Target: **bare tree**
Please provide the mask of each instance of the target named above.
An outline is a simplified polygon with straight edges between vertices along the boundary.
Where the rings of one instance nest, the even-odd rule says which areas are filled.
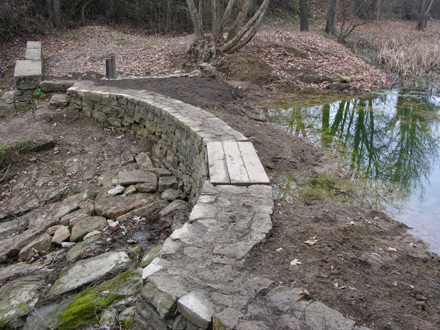
[[[226,3],[219,0],[212,0],[211,7],[211,14],[212,18],[211,23],[211,33],[205,35],[205,23],[201,17],[201,7],[204,0],[198,0],[198,8],[193,0],[187,0],[188,7],[191,15],[195,36],[187,48],[187,53],[192,56],[197,60],[201,60],[205,62],[217,56],[219,52],[227,53],[231,53],[245,46],[251,40],[258,30],[261,25],[270,1],[271,0],[264,0],[252,17],[245,22],[250,9],[256,0],[246,0],[242,1],[241,8],[237,0],[230,0]],[[227,38],[224,35],[224,31],[232,21]],[[237,13],[234,20],[232,13]]]
[[[366,24],[368,21],[377,10],[377,5],[369,1],[347,0],[339,0],[340,7],[340,29],[338,35],[338,43],[344,43],[347,37],[353,32],[356,27]]]
[[[327,14],[327,19],[326,23],[325,32],[331,35],[335,35],[336,33],[336,16],[337,12],[338,0],[331,0]]]
[[[307,31],[309,30],[308,17],[308,5],[307,0],[300,0],[300,31]]]
[[[428,17],[429,12],[434,1],[435,0],[423,0],[423,3],[421,8],[419,20],[417,24],[416,29],[419,31],[424,30],[425,27],[426,29]]]

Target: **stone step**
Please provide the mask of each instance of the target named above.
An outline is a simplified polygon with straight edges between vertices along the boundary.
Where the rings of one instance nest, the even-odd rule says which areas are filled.
[[[241,142],[229,141],[227,142],[213,142],[207,143],[208,161],[209,165],[210,183],[215,184],[252,185],[253,184],[271,184],[257,154],[251,142]]]

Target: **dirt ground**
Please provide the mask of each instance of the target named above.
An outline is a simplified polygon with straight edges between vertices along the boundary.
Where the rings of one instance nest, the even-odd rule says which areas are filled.
[[[329,306],[338,310],[358,323],[374,329],[400,330],[413,329],[440,329],[440,257],[427,250],[425,244],[406,233],[407,229],[404,225],[373,209],[355,207],[334,203],[321,203],[317,200],[309,199],[291,204],[283,200],[276,200],[273,217],[273,235],[253,251],[246,261],[246,266],[260,276],[266,277],[285,285],[306,290],[310,299],[321,301]],[[324,152],[305,140],[292,136],[262,119],[258,110],[260,104],[264,102],[299,97],[266,88],[247,82],[223,82],[207,78],[169,78],[165,79],[137,79],[100,82],[104,84],[115,85],[125,88],[144,89],[160,93],[200,107],[211,112],[242,133],[252,141],[268,174],[272,179],[279,172],[294,171],[303,176],[313,176],[318,171],[325,171],[329,159]],[[37,161],[43,166],[54,168],[54,173],[65,171],[55,157],[61,157],[50,152],[43,156],[23,157],[21,162],[12,165],[13,172],[23,171],[33,162]],[[89,125],[96,125],[89,121],[78,121],[76,128],[87,136]],[[62,136],[72,130],[71,123],[67,122],[57,127],[57,135]],[[80,73],[81,79],[97,79],[100,75],[97,71]],[[69,148],[85,148],[87,139],[78,146],[61,145],[65,158]],[[0,188],[3,193],[10,181],[0,183]],[[76,174],[77,178],[85,174],[86,170],[80,168]],[[78,78],[78,73],[71,73],[63,78]],[[131,149],[115,149],[114,157],[119,157],[119,151]],[[106,140],[101,138],[96,143],[106,144]],[[105,159],[109,155],[99,155],[100,159]],[[54,54],[49,60],[54,60],[58,58]],[[70,47],[70,40],[65,43]],[[270,83],[270,78],[263,82]]]

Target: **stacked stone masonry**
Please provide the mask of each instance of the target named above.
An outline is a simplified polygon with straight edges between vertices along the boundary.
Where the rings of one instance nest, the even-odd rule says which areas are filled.
[[[17,60],[14,73],[14,82],[16,89],[14,96],[16,109],[28,108],[32,103],[35,91],[38,88],[43,76],[43,65],[42,46],[41,42],[33,41],[28,41],[27,44],[25,56],[25,60]]]
[[[216,142],[245,142],[246,138],[210,113],[196,107],[150,92],[135,90],[120,90],[110,87],[97,86],[90,82],[79,82],[67,90],[67,100],[71,109],[81,110],[87,115],[116,130],[121,128],[128,129],[155,142],[152,156],[172,171],[184,184],[185,190],[192,191],[197,202],[192,211],[189,220],[182,228],[175,230],[160,249],[154,249],[143,259],[149,262],[143,264],[143,274],[144,286],[136,306],[137,329],[183,330],[208,329],[222,330],[309,329],[367,330],[336,311],[301,294],[299,289],[281,286],[271,280],[259,277],[247,271],[244,264],[247,255],[252,248],[266,239],[272,228],[271,215],[273,211],[273,200],[271,186],[260,184],[244,186],[233,185],[213,185],[209,180],[209,168],[206,144]]]

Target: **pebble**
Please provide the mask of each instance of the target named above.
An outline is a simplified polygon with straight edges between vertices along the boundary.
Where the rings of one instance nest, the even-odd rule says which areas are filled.
[[[115,196],[121,194],[125,191],[126,188],[120,185],[119,185],[114,188],[108,191],[108,196]]]

